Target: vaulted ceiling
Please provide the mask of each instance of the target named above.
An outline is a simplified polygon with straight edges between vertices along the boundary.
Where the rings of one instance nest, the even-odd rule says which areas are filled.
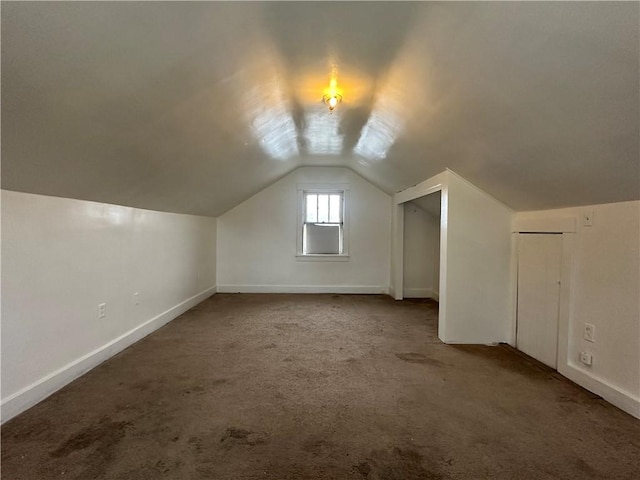
[[[134,2],[2,2],[2,188],[105,202],[167,211],[217,216],[297,167],[307,165],[347,166],[390,194],[450,168],[518,211],[638,199],[640,186],[639,3],[528,3],[422,3]],[[331,115],[321,99],[333,71],[344,100]]]

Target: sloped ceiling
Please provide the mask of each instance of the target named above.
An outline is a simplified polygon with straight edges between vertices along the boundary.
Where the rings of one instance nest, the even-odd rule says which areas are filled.
[[[501,3],[352,3],[50,2],[2,3],[2,187],[7,189],[106,202],[167,211],[217,216],[297,167],[305,165],[347,166],[391,194],[450,168],[518,211],[639,199],[639,149],[639,3]],[[345,99],[331,115],[320,100],[333,70]]]

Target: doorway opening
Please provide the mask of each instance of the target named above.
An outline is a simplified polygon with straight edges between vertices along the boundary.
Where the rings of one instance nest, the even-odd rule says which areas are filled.
[[[404,299],[429,303],[431,309],[436,308],[439,301],[440,281],[441,193],[437,192],[414,199],[403,204],[404,212],[402,295]],[[438,317],[433,324],[437,334]]]

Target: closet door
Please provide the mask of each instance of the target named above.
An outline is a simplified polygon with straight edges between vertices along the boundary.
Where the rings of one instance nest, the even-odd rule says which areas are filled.
[[[520,234],[518,241],[518,279],[517,312],[517,348],[527,354],[553,368],[557,367],[558,322],[561,267],[562,234]]]

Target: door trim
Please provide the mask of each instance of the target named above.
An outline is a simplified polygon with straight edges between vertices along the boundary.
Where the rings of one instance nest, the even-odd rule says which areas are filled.
[[[511,340],[510,345],[516,348],[517,306],[518,240],[520,233],[553,233],[562,234],[561,280],[558,326],[557,371],[568,378],[572,378],[572,373],[568,356],[569,329],[571,310],[571,294],[573,283],[572,268],[574,247],[576,239],[577,220],[576,216],[562,216],[542,219],[519,219],[515,221],[512,230],[512,284],[513,312],[512,317]]]

